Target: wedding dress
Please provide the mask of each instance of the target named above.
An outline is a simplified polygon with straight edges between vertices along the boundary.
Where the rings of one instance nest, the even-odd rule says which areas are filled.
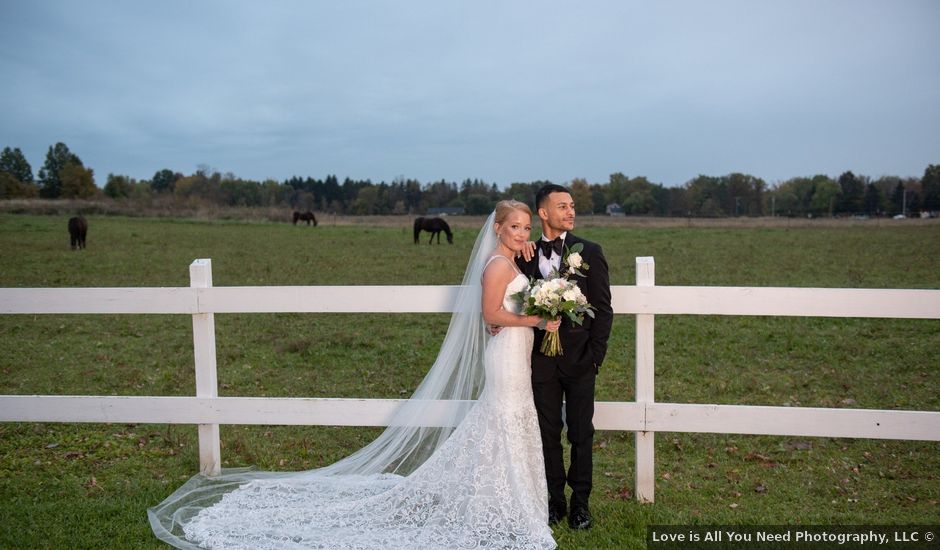
[[[507,327],[492,338],[486,336],[480,312],[480,279],[495,246],[491,215],[477,240],[447,335],[435,365],[388,429],[375,442],[331,466],[307,472],[279,473],[232,470],[215,479],[197,476],[148,513],[156,536],[180,548],[272,549],[313,548],[423,548],[551,549],[556,547],[548,524],[547,491],[539,428],[532,395],[530,357],[534,333],[529,327]],[[429,397],[467,397],[467,392],[476,393],[476,401],[459,417],[450,419],[455,429],[419,425]],[[521,306],[511,295],[525,288],[527,280],[520,272],[505,289],[503,308],[518,313]]]

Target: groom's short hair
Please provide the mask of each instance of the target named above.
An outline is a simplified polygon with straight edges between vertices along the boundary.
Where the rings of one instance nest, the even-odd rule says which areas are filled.
[[[570,193],[569,189],[557,184],[549,183],[540,188],[535,195],[535,203],[536,209],[539,209],[550,194],[558,192]]]

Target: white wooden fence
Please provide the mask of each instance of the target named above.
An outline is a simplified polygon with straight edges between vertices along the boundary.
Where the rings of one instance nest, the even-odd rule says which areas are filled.
[[[192,314],[196,379],[196,397],[0,395],[0,421],[17,422],[181,423],[199,425],[200,470],[209,475],[220,473],[219,424],[386,426],[401,400],[365,399],[218,397],[214,314],[240,312],[351,312],[370,313],[451,312],[457,286],[212,287],[211,260],[196,260],[190,265],[191,287],[175,288],[0,288],[0,314]],[[594,423],[598,430],[636,431],[636,498],[649,503],[654,499],[654,432],[694,432],[895,439],[940,441],[940,411],[915,411],[659,403],[654,398],[654,316],[659,314],[852,317],[940,319],[940,290],[713,287],[654,286],[654,258],[636,258],[636,286],[612,286],[613,313],[636,315],[636,402],[597,402]],[[466,405],[461,402],[441,402],[443,408]]]

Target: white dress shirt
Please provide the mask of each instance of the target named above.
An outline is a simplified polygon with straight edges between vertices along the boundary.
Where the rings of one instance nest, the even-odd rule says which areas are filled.
[[[562,257],[553,251],[550,258],[546,258],[542,252],[542,248],[538,247],[539,269],[543,277],[548,277],[552,270],[560,270],[561,262]],[[566,238],[567,232],[563,232],[559,237],[564,241]],[[550,241],[543,233],[541,240],[546,242]]]

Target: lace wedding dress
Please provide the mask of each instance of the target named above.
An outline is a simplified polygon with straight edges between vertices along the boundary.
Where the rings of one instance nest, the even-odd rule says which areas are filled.
[[[247,482],[236,473],[202,497],[203,478],[190,480],[199,486],[188,490],[185,486],[150,511],[153,530],[162,539],[180,548],[266,549],[319,548],[365,549],[370,548],[424,548],[550,549],[556,546],[547,523],[547,491],[538,423],[532,395],[530,357],[533,340],[532,328],[508,326],[474,352],[461,335],[462,353],[476,356],[485,380],[478,397],[453,430],[434,437],[413,429],[396,438],[394,468],[387,465],[376,471],[374,455],[388,452],[371,450],[395,429],[391,427],[376,442],[331,467],[291,475],[253,476]],[[528,280],[519,273],[506,288],[502,306],[518,314],[521,305],[510,296],[524,288]],[[473,253],[467,275],[478,278],[492,259],[488,254]],[[389,473],[427,447],[432,451],[408,474]],[[456,312],[440,355],[445,356],[448,340],[458,322]],[[369,457],[369,465],[356,464],[356,456],[363,453]],[[483,322],[481,316],[466,329],[475,332]],[[403,439],[419,442],[418,446],[401,444]],[[432,380],[437,362],[422,385]],[[479,303],[479,288],[473,298]],[[414,397],[406,404],[418,404]]]

